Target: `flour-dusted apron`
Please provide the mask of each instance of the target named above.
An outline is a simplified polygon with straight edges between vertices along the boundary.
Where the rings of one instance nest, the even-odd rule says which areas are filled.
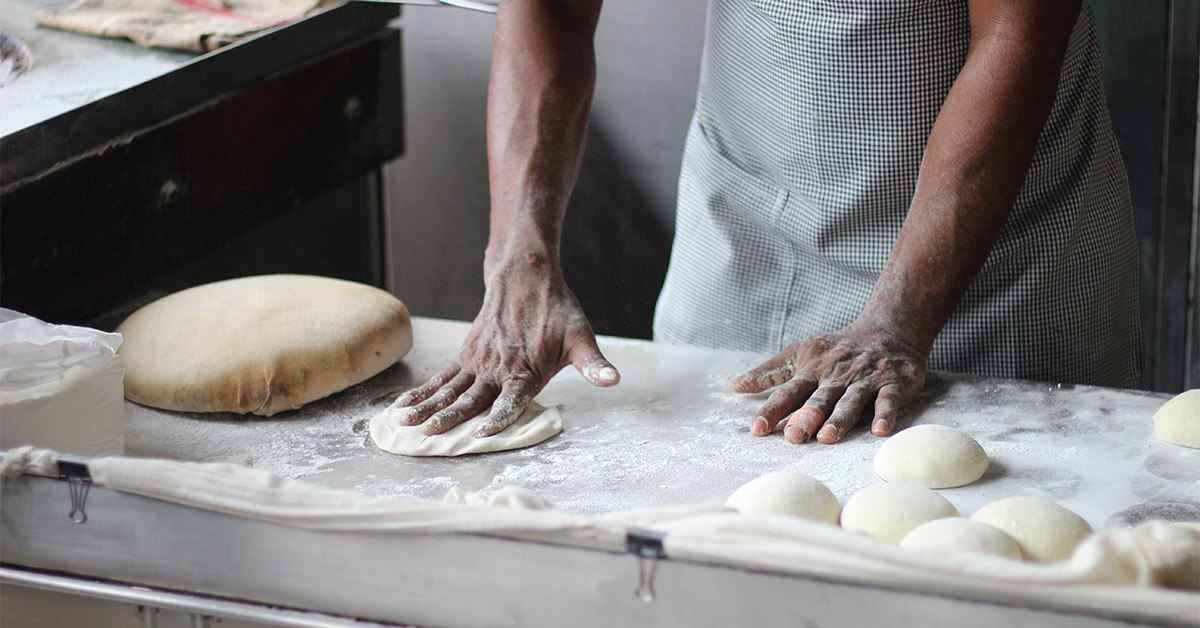
[[[712,0],[695,114],[687,142],[680,182],[676,234],[668,276],[655,313],[656,340],[772,353],[805,336],[840,329],[853,321],[863,307],[896,239],[913,194],[924,147],[940,107],[965,59],[970,36],[966,0],[819,1],[779,0]],[[1042,380],[1133,387],[1140,383],[1141,347],[1138,302],[1138,254],[1127,180],[1107,113],[1092,19],[1085,7],[1071,35],[1056,98],[1019,197],[989,258],[935,342],[929,364],[934,369]]]

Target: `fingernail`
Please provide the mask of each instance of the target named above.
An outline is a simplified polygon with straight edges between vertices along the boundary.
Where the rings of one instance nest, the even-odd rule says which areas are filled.
[[[619,376],[616,369],[610,366],[606,366],[598,371],[597,377],[600,381],[607,382],[616,382]]]
[[[404,407],[412,404],[412,397],[411,393],[404,393],[397,398],[393,405],[396,407]]]
[[[840,435],[836,428],[831,425],[825,425],[818,433],[818,441],[825,443],[831,443],[836,442],[840,439]]]
[[[619,380],[619,375],[615,368],[608,365],[602,366],[594,364],[589,364],[584,366],[582,371],[585,379],[594,384],[603,385],[611,385]]]
[[[788,381],[793,376],[793,371],[789,370],[787,371],[776,371],[769,374],[763,379],[766,381],[760,380],[759,383],[768,387],[774,387],[782,384]]]
[[[412,408],[406,408],[408,409],[403,409],[398,413],[397,420],[403,425],[414,425],[418,423],[416,410]]]
[[[882,419],[878,419],[873,422],[872,427],[872,433],[879,435],[887,435],[888,425],[886,421]]]
[[[456,423],[461,422],[462,418],[462,413],[454,410],[444,410],[436,413],[430,417],[430,422],[440,429],[444,426],[444,424],[452,421]]]
[[[770,433],[768,421],[763,417],[756,417],[751,421],[750,430],[753,435],[760,436],[764,436]]]
[[[811,435],[809,434],[798,425],[790,425],[785,428],[785,440],[791,443],[796,444],[803,443],[810,439]]]

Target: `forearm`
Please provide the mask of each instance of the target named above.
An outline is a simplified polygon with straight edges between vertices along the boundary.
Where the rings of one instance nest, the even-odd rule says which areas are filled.
[[[593,35],[600,8],[600,0],[561,1],[523,0],[503,3],[499,11],[493,43],[493,59],[489,85],[487,138],[491,201],[490,234],[485,266],[489,274],[521,263],[558,268],[558,248],[564,211],[578,172],[582,155],[595,77]]]
[[[927,145],[912,203],[892,252],[859,321],[887,331],[927,356],[934,340],[990,253],[1021,187],[1042,128],[1052,106],[1066,43],[1079,7],[1078,2],[1053,3],[1053,8],[1032,6],[1007,13],[1012,7],[1003,3],[976,2],[972,4],[972,43],[965,63],[938,116]]]

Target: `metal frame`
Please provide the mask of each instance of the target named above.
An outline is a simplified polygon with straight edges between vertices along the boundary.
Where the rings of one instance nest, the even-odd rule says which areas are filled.
[[[1196,238],[1200,223],[1197,212],[1197,136],[1198,72],[1200,68],[1197,39],[1200,34],[1200,14],[1196,1],[1171,1],[1167,11],[1166,60],[1159,215],[1155,266],[1157,270],[1153,290],[1155,309],[1155,319],[1150,340],[1151,352],[1147,377],[1151,387],[1159,390],[1176,391],[1200,386],[1200,321],[1195,302],[1197,266]]]
[[[462,534],[426,535],[314,531],[245,519],[94,487],[87,501],[87,523],[76,525],[68,515],[68,489],[61,480],[29,476],[2,479],[1,554],[11,584],[55,586],[61,591],[184,608],[195,615],[215,617],[225,613],[255,614],[251,606],[271,606],[385,623],[474,626],[647,626],[660,627],[708,625],[895,625],[1001,627],[1020,625],[1082,627],[1142,625],[1182,625],[1133,610],[1115,613],[1021,597],[990,598],[964,589],[932,594],[833,577],[806,577],[659,557],[636,548],[622,552],[512,538]],[[47,580],[39,571],[65,572],[78,582]],[[151,589],[130,591],[88,581],[98,579]],[[182,597],[169,594],[171,590],[189,592]]]
[[[146,627],[157,626],[166,616],[185,615],[191,626],[210,626],[215,621],[225,627],[234,621],[290,628],[369,628],[383,624],[293,609],[282,608],[180,592],[11,567],[0,567],[0,589],[8,607],[3,612],[5,625],[24,625],[45,624],[47,608],[40,608],[46,596],[30,596],[29,591],[47,592],[54,603],[75,606],[67,614],[89,616],[89,625],[96,626],[95,616],[105,614],[101,608],[116,605],[132,606],[131,612],[122,613],[134,624]]]

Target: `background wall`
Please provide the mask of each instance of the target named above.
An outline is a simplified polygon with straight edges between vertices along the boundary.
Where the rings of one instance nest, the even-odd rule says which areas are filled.
[[[563,260],[567,277],[599,333],[648,338],[652,308],[665,271],[673,220],[675,184],[698,73],[705,3],[698,0],[608,0],[597,34],[598,80],[587,150],[564,230]],[[1197,1],[1091,0],[1104,57],[1109,103],[1131,178],[1143,263],[1142,279],[1147,388],[1170,391],[1200,386],[1200,318],[1195,304],[1199,286],[1196,135],[1197,99]],[[419,315],[471,320],[483,299],[482,263],[487,231],[488,198],[484,138],[487,77],[494,16],[445,7],[408,6],[403,15],[407,140],[406,155],[387,168],[395,292]]]
[[[1200,212],[1197,208],[1197,185],[1200,181],[1200,162],[1197,158],[1198,70],[1197,40],[1200,35],[1200,12],[1197,1],[1090,0],[1097,24],[1097,35],[1103,57],[1107,98],[1129,175],[1142,260],[1142,318],[1146,351],[1144,385],[1151,390],[1174,391],[1200,387],[1200,314],[1195,303],[1200,290]]]
[[[649,338],[650,316],[665,271],[673,225],[675,184],[697,81],[706,4],[694,0],[608,0],[597,31],[598,80],[584,161],[564,226],[563,251],[564,273],[599,333]],[[488,203],[485,144],[485,108],[493,15],[446,7],[406,6],[402,17],[406,95],[407,143],[405,156],[388,167],[395,292],[419,315],[471,320],[483,301],[482,266],[487,233]]]

